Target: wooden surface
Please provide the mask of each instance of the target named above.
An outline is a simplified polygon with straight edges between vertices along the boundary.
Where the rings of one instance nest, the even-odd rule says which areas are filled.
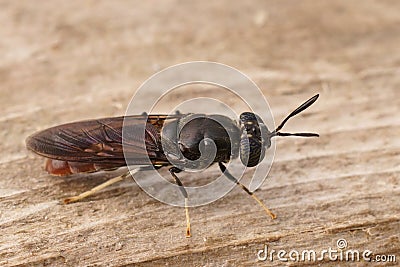
[[[270,249],[299,250],[336,248],[336,240],[346,238],[349,249],[370,250],[375,254],[395,255],[400,262],[400,189],[400,48],[400,5],[398,1],[253,1],[246,4],[234,4],[230,1],[218,1],[205,5],[200,1],[161,1],[157,3],[96,1],[0,1],[0,81],[0,266],[117,266],[135,263],[140,266],[177,265],[194,266],[315,265],[336,266],[337,262],[328,261],[314,262],[258,262],[256,253],[267,244]],[[256,194],[279,216],[272,222],[253,200],[238,188],[212,204],[191,209],[193,238],[187,239],[184,235],[185,222],[183,209],[166,205],[151,198],[132,181],[125,181],[79,203],[68,205],[58,204],[61,198],[83,192],[113,176],[109,173],[58,178],[50,176],[43,171],[43,159],[26,151],[24,141],[29,134],[47,127],[75,120],[121,115],[137,87],[156,71],[175,64],[193,60],[209,60],[228,64],[243,71],[263,89],[277,122],[304,100],[318,92],[322,96],[312,108],[286,126],[286,130],[311,130],[322,134],[319,139],[278,139],[275,161],[268,178]],[[204,182],[219,174],[215,167],[205,173],[192,175],[183,172],[180,177],[188,183]],[[353,264],[364,267],[365,261]]]

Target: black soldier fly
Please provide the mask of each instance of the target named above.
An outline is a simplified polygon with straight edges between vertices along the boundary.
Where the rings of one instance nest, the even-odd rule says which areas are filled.
[[[187,225],[186,236],[190,237],[190,222],[187,203],[188,195],[183,184],[176,174],[182,171],[171,163],[164,153],[162,142],[176,144],[176,147],[167,148],[171,151],[178,150],[186,159],[195,160],[200,157],[199,143],[206,138],[210,138],[215,142],[217,150],[213,162],[218,164],[220,169],[228,179],[240,186],[243,190],[254,198],[273,219],[277,217],[262,203],[259,198],[229,172],[223,164],[238,156],[246,167],[253,167],[257,165],[263,160],[266,151],[271,145],[271,138],[278,136],[288,136],[319,137],[317,133],[286,133],[280,131],[288,120],[311,106],[317,99],[319,95],[317,94],[305,102],[287,116],[275,130],[270,131],[258,116],[250,112],[241,113],[238,123],[230,118],[222,115],[206,115],[196,118],[192,118],[193,114],[155,115],[145,115],[125,116],[75,122],[57,126],[35,133],[27,138],[26,145],[28,149],[46,158],[45,169],[50,175],[64,176],[79,173],[113,170],[127,165],[124,151],[132,155],[145,155],[150,161],[151,165],[146,166],[156,168],[169,167],[169,170],[185,199],[185,206]],[[133,175],[135,173],[127,172],[77,196],[65,199],[64,204],[78,201],[110,185]],[[134,142],[141,142],[135,136],[135,125],[145,123],[144,148]],[[123,127],[131,127],[132,140],[124,140],[131,145],[123,148]],[[138,156],[135,165],[148,164],[149,161],[142,161]],[[184,125],[180,132],[176,132],[176,125]],[[225,124],[225,128],[217,122],[216,117]]]

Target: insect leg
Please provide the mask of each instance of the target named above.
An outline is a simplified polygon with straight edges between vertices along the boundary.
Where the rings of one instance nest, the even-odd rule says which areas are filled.
[[[128,172],[121,175],[113,178],[95,187],[76,196],[74,196],[67,198],[63,200],[64,204],[67,204],[79,201],[80,200],[92,195],[108,186],[123,180],[126,178],[131,176],[139,170],[135,170],[131,173],[129,170]]]
[[[251,196],[253,197],[272,219],[276,219],[276,215],[270,211],[262,201],[252,192],[244,185],[237,180],[234,176],[229,173],[229,172],[223,164],[224,163],[218,162],[220,169],[228,179],[232,181],[238,185],[240,185],[243,190]]]
[[[186,230],[186,237],[191,237],[190,226],[190,220],[188,208],[188,196],[187,192],[179,178],[176,175],[176,173],[183,171],[175,167],[171,167],[169,170],[169,171],[174,178],[177,185],[178,185],[181,192],[185,199],[185,210],[187,227]]]

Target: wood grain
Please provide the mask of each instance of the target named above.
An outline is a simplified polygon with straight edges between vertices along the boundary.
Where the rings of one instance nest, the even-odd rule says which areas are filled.
[[[257,252],[266,246],[275,250],[335,249],[337,239],[345,238],[349,249],[371,250],[374,255],[395,255],[400,262],[400,90],[400,28],[399,3],[395,1],[254,1],[242,4],[222,1],[205,4],[201,1],[184,2],[172,0],[155,3],[96,1],[87,0],[78,2],[56,1],[44,2],[39,5],[33,1],[0,1],[0,99],[0,217],[0,266],[115,266],[129,265],[148,266],[255,266],[308,265],[337,266],[335,261],[257,261]],[[59,204],[60,199],[90,189],[116,174],[106,173],[59,178],[51,177],[43,171],[43,159],[26,151],[24,141],[29,134],[47,127],[72,121],[123,114],[130,98],[141,83],[158,70],[179,63],[193,60],[209,60],[225,63],[241,70],[257,83],[266,97],[277,122],[314,93],[320,93],[320,98],[314,106],[284,127],[288,130],[312,130],[322,135],[319,139],[281,138],[277,141],[275,160],[267,180],[256,193],[279,217],[272,221],[239,187],[210,205],[190,209],[193,235],[190,239],[185,238],[185,215],[183,209],[166,205],[155,200],[142,191],[133,181],[125,181],[109,188],[84,201],[69,205]],[[219,175],[218,168],[212,167],[206,172],[193,175],[186,173],[179,174],[185,183],[196,184]],[[177,102],[190,96],[182,92],[174,97]],[[210,92],[216,97],[225,97],[220,91]],[[360,261],[353,265],[364,266],[366,262]],[[380,263],[391,267],[397,263]],[[160,108],[168,108],[165,102]]]

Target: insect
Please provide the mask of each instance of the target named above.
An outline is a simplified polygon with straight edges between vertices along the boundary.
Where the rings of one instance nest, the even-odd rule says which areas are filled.
[[[200,151],[201,141],[206,138],[212,139],[216,146],[216,153],[212,163],[217,163],[220,169],[228,179],[240,186],[244,191],[255,199],[272,219],[277,218],[259,198],[229,172],[224,165],[233,158],[240,157],[242,164],[248,167],[253,167],[259,164],[263,159],[266,151],[271,145],[271,138],[281,136],[319,137],[317,133],[286,133],[280,131],[288,120],[311,106],[319,98],[318,93],[305,102],[287,116],[275,130],[270,132],[258,115],[250,112],[245,112],[241,114],[238,122],[228,117],[220,115],[208,115],[196,116],[196,114],[152,115],[143,114],[131,116],[96,119],[70,123],[57,126],[35,133],[27,138],[26,145],[28,149],[46,158],[45,169],[50,175],[63,176],[79,173],[94,172],[105,170],[114,170],[127,165],[126,156],[130,157],[130,161],[139,166],[138,170],[146,169],[145,165],[156,168],[169,167],[169,171],[180,190],[185,200],[186,225],[186,237],[191,236],[188,206],[188,195],[183,184],[176,174],[183,170],[172,165],[166,155],[166,150],[171,154],[175,154],[177,160],[183,163],[187,160],[197,160],[201,155]],[[64,203],[71,203],[83,199],[112,184],[132,176],[135,172],[127,172],[79,195],[65,199]],[[140,123],[145,125],[143,136],[144,140],[140,140],[138,131]],[[123,138],[123,127],[129,131],[129,136]],[[144,141],[145,147],[137,144]]]

